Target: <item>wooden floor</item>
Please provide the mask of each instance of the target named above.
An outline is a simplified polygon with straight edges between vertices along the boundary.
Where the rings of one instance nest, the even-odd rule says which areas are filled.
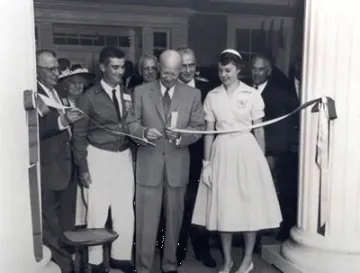
[[[189,255],[188,253],[187,258],[183,264],[178,270],[179,273],[214,273],[218,272],[218,268],[211,269],[204,266],[194,258],[194,256],[190,249]],[[281,273],[280,271],[269,265],[264,262],[258,254],[254,254],[254,262],[255,268],[250,273]],[[233,248],[233,254],[234,266],[231,273],[235,272],[238,268],[240,264],[242,256],[242,248]],[[160,264],[160,257],[157,253],[154,263],[154,268],[152,273],[161,273]],[[217,250],[212,249],[212,253],[219,266],[222,261],[221,256]],[[112,270],[111,273],[120,273],[120,270]]]

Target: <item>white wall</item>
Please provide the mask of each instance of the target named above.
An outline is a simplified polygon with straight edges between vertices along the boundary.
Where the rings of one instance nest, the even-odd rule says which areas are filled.
[[[33,252],[31,217],[30,212],[29,187],[27,170],[28,164],[28,143],[26,119],[23,103],[23,90],[35,88],[35,51],[33,5],[33,0],[17,0],[5,2],[0,9],[0,31],[2,35],[2,41],[0,45],[0,58],[1,62],[0,71],[1,78],[0,85],[1,94],[0,107],[0,199],[0,264],[1,272],[22,273],[38,273]]]

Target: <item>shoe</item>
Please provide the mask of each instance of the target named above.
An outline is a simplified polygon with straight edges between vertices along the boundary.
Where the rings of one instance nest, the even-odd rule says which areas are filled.
[[[209,250],[201,250],[203,251],[195,252],[195,256],[196,260],[200,261],[207,267],[211,268],[215,268],[217,264],[216,263],[215,259],[212,257]]]
[[[113,269],[119,269],[125,273],[131,273],[135,272],[135,268],[134,267],[131,263],[130,261],[126,260],[118,260],[111,258],[110,261],[110,267]]]
[[[231,270],[233,266],[233,261],[231,261],[230,266],[227,270],[223,270],[217,272],[219,273],[229,273]]]
[[[252,261],[251,263],[248,268],[248,269],[243,272],[239,272],[238,270],[234,273],[249,273],[254,269],[254,265]]]

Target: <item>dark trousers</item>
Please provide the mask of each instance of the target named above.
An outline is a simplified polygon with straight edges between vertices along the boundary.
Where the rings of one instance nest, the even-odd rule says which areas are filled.
[[[62,269],[62,273],[66,273],[71,272],[72,268],[72,263],[70,254],[65,245],[61,242],[60,238],[61,238],[64,230],[62,220],[65,218],[61,216],[67,213],[63,209],[63,204],[66,203],[65,195],[65,191],[60,191],[42,190],[42,209],[43,231],[43,242],[51,251],[52,256],[52,260]]]
[[[298,186],[298,153],[289,151],[281,155],[279,159],[279,172],[277,175],[277,182],[276,182],[280,206],[283,218],[283,222],[281,223],[280,230],[281,235],[282,239],[287,239],[291,228],[296,225],[297,213],[297,204],[298,196],[297,198]]]
[[[177,251],[180,256],[185,254],[181,252],[186,252],[186,250],[189,236],[195,253],[196,254],[205,251],[209,251],[209,231],[203,227],[197,226],[191,224],[197,193],[199,182],[197,179],[193,179],[188,185],[185,197],[185,203],[183,221],[180,233],[179,243]]]
[[[195,254],[196,255],[202,252],[209,251],[209,231],[203,227],[197,226],[191,224],[198,189],[202,168],[203,146],[203,139],[195,143],[190,146],[190,164],[189,183],[186,190],[185,199],[183,220],[177,251],[179,259],[183,259],[186,253],[187,244],[189,236],[194,250]]]

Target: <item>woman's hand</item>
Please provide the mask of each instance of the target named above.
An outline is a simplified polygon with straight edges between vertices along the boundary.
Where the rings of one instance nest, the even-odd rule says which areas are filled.
[[[202,181],[209,187],[211,187],[211,166],[210,161],[205,161],[203,160],[202,177]]]

